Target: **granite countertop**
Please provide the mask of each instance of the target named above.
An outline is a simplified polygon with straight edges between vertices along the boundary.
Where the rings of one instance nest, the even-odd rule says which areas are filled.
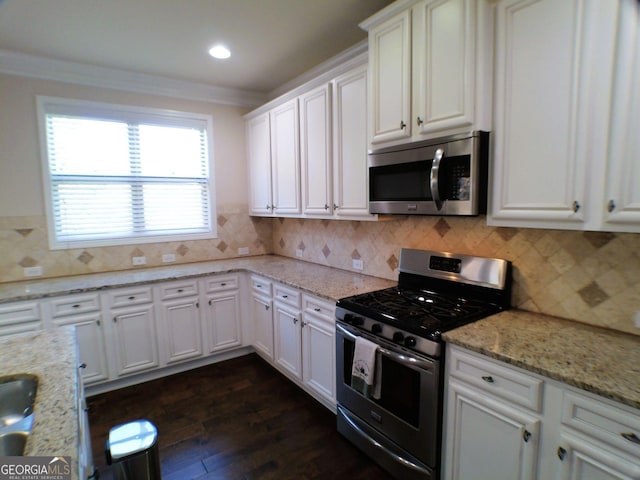
[[[214,274],[244,271],[261,275],[326,299],[335,301],[341,298],[393,286],[398,282],[275,255],[247,257],[190,264],[174,265],[118,272],[82,275],[58,278],[0,284],[0,303],[120,287]]]
[[[519,310],[509,310],[443,334],[446,341],[502,361],[636,408],[640,408],[640,337],[604,329],[576,322]]]
[[[25,455],[34,456],[71,456],[72,479],[78,479],[78,451],[79,447],[78,426],[78,375],[75,331],[73,327],[63,327],[55,329],[17,335],[0,339],[0,376],[28,373],[38,376],[38,384],[34,409],[34,423],[25,448]]]

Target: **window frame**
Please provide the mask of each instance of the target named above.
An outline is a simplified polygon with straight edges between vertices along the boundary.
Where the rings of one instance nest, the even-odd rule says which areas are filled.
[[[217,238],[217,204],[216,200],[212,126],[213,120],[211,115],[198,113],[130,105],[126,105],[56,97],[36,96],[40,143],[43,189],[49,248],[55,250],[170,242],[181,242],[197,240],[207,240]],[[49,162],[47,134],[47,114],[66,114],[90,118],[165,125],[206,127],[207,154],[209,199],[208,214],[209,232],[201,233],[168,234],[70,240],[59,240],[56,235],[56,231],[51,169]]]

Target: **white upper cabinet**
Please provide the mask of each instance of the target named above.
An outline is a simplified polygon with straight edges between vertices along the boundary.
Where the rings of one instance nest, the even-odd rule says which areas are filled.
[[[250,211],[254,214],[270,214],[272,207],[271,170],[271,147],[269,117],[269,113],[267,112],[247,121],[246,126],[248,149],[248,156],[250,179],[249,185],[250,191]]]
[[[377,147],[430,138],[470,129],[488,129],[490,125],[490,104],[491,46],[488,39],[491,23],[487,2],[474,0],[423,0],[419,2],[397,2],[364,22],[361,26],[369,31],[370,111],[370,143]],[[398,13],[396,5],[410,5],[416,3]]]
[[[604,202],[604,228],[608,230],[640,232],[640,49],[640,3],[629,0],[622,2],[620,13],[617,44],[618,48],[615,67],[614,92],[610,128],[610,142],[607,154],[608,164]]]
[[[270,113],[272,177],[273,200],[272,211],[276,214],[301,214],[300,189],[300,173],[298,99],[293,99],[273,109]]]
[[[303,192],[303,213],[310,215],[327,215],[332,207],[331,160],[331,84],[326,84],[300,96],[300,137]]]
[[[618,231],[640,231],[640,151],[637,132],[640,126],[638,23],[638,3],[628,0],[601,2],[582,0],[505,0],[497,3],[495,69],[494,149],[489,224],[499,226]]]
[[[333,212],[336,218],[376,218],[368,213],[368,176],[367,139],[367,66],[363,65],[335,78],[332,82],[333,87]]]
[[[411,12],[407,10],[377,26],[369,31],[369,68],[371,73],[370,114],[371,131],[370,135],[372,144],[407,140],[411,135],[411,39]]]

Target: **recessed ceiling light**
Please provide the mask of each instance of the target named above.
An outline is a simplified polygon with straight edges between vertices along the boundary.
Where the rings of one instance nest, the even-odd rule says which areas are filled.
[[[229,58],[231,54],[229,50],[229,49],[222,45],[217,45],[213,47],[209,50],[209,54],[213,57],[217,59],[224,59]]]

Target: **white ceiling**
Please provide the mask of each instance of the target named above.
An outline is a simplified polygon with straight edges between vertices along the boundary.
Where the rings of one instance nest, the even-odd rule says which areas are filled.
[[[0,49],[18,53],[197,82],[215,86],[267,93],[366,38],[366,33],[358,28],[358,23],[389,4],[392,0],[0,0]],[[233,56],[225,61],[211,59],[207,50],[218,41],[229,46]]]

